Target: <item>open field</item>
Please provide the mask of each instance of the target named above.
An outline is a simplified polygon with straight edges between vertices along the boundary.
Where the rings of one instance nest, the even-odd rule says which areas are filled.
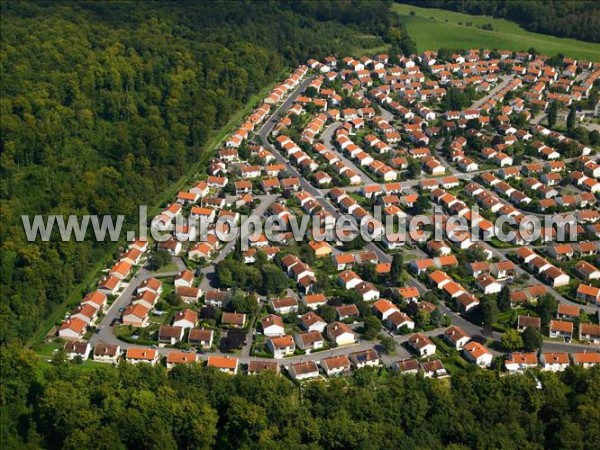
[[[516,23],[487,16],[476,16],[438,9],[423,8],[402,4],[394,4],[393,8],[400,16],[407,29],[410,36],[416,43],[419,51],[443,48],[479,48],[519,50],[526,50],[533,47],[540,53],[551,55],[562,53],[570,57],[600,61],[600,44],[584,42],[572,39],[559,38],[547,35],[529,32],[522,29]],[[476,27],[490,23],[494,31],[483,30]],[[466,22],[471,22],[472,26],[466,26]],[[409,13],[415,12],[414,16]]]

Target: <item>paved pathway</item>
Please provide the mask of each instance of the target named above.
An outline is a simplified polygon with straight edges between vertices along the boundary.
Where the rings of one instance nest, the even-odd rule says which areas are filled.
[[[315,197],[320,204],[337,218],[342,214],[324,195],[329,191],[314,188],[285,157],[269,143],[268,136],[277,122],[276,118],[280,111],[288,109],[296,98],[306,87],[310,81],[310,78],[301,83],[282,104],[270,116],[257,133],[263,139],[263,145],[273,153],[278,162],[285,164],[287,171],[300,179],[302,188]],[[154,274],[142,267],[108,311],[98,327],[99,331],[90,338],[92,345],[101,341],[113,344],[118,344],[124,349],[135,347],[144,348],[144,346],[122,342],[115,337],[110,323],[121,315],[118,309],[127,305],[136,289],[143,280]],[[319,361],[325,357],[348,354],[356,351],[379,347],[378,341],[366,341],[360,340],[355,345],[339,347],[326,351],[306,355],[289,357],[279,361],[283,366],[302,361]],[[204,292],[211,288],[215,277],[214,269],[216,264],[225,258],[233,248],[235,240],[226,244],[211,264],[202,269],[203,279],[200,286]],[[482,329],[440,303],[440,311],[450,316],[453,324],[460,326],[469,334],[473,336],[482,334]],[[552,342],[545,342],[543,347],[544,351],[558,351],[569,352],[600,347]],[[250,355],[254,331],[250,330],[245,344],[238,357],[241,363],[247,363],[252,360],[265,361],[274,361],[270,358],[255,358]],[[400,345],[406,342],[409,336],[393,336],[398,345],[398,356],[382,355],[382,359],[387,363],[411,355]],[[260,203],[253,213],[261,217],[278,196],[259,196]],[[367,243],[365,249],[375,252],[381,262],[390,262],[393,258],[374,243]],[[476,108],[478,103],[482,104],[510,81],[513,77],[506,77],[497,87],[484,98],[474,103],[473,108]],[[415,287],[423,294],[430,289],[410,274],[408,284]],[[369,184],[374,184],[363,172],[351,162],[344,158],[346,164],[352,168]],[[324,131],[326,145],[331,146],[330,141],[337,124],[332,124]],[[459,179],[472,180],[475,175],[484,171],[468,173],[455,173]],[[404,188],[408,189],[418,186],[419,179],[402,182]],[[179,270],[183,270],[185,264],[181,258],[174,258]],[[504,258],[506,252],[492,248],[493,255]],[[160,348],[159,353],[163,355],[179,350],[167,348]],[[435,336],[442,333],[444,329],[435,329],[424,334]],[[557,293],[551,290],[561,302],[572,303]],[[201,353],[200,358],[205,359],[212,354],[222,354],[218,351],[213,353]],[[494,332],[490,337],[496,340],[500,338],[500,333]],[[344,190],[351,192],[360,189],[359,187],[349,187]],[[583,308],[589,312],[597,312],[597,307]],[[177,272],[172,272],[161,276],[174,276]],[[524,271],[520,267],[517,271]],[[454,169],[450,167],[452,174]]]

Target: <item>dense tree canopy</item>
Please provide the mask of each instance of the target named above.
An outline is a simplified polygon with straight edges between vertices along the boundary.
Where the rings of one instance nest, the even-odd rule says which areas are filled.
[[[168,374],[163,367],[123,365],[116,369],[108,368],[82,371],[77,365],[66,363],[37,368],[35,355],[5,348],[1,360],[3,374],[11,375],[0,396],[4,448],[205,448],[324,448],[337,449],[360,448],[515,448],[594,448],[600,439],[600,390],[600,368],[586,370],[571,366],[564,374],[543,373],[499,377],[495,372],[478,370],[453,376],[449,382],[391,374],[381,378],[369,368],[356,372],[353,377],[308,384],[300,388],[282,376],[262,374],[257,377],[227,375],[201,367],[178,367]],[[535,388],[538,379],[542,388]]]

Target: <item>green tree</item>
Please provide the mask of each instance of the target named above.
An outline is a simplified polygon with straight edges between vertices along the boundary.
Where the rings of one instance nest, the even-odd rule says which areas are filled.
[[[167,252],[163,250],[158,250],[153,253],[151,261],[152,261],[152,266],[153,270],[157,270],[165,266],[170,263],[172,259],[171,255]]]
[[[415,316],[415,325],[416,327],[421,329],[429,325],[430,321],[430,313],[424,310],[419,310]]]
[[[271,263],[265,265],[261,268],[263,283],[264,293],[267,295],[271,293],[279,293],[285,290],[289,285],[289,280],[285,273],[277,266]]]
[[[550,294],[545,294],[539,298],[536,306],[536,310],[541,320],[542,326],[547,326],[555,313],[558,307],[558,303],[555,297]]]
[[[520,350],[523,346],[523,340],[520,333],[515,329],[507,329],[503,334],[501,338],[501,343],[504,348],[510,351]]]
[[[503,312],[506,311],[510,310],[511,306],[510,295],[510,290],[508,285],[504,285],[506,286],[503,286],[499,294],[498,293],[497,303],[499,310]]]
[[[336,320],[336,310],[335,308],[331,306],[326,304],[327,305],[322,305],[317,308],[317,313],[322,319],[328,323],[330,323]]]
[[[548,108],[547,116],[548,126],[550,128],[554,128],[555,124],[556,126],[557,117],[559,109],[559,105],[557,101],[553,101]]]
[[[393,257],[391,267],[391,281],[395,282],[399,281],[403,273],[404,258],[402,253],[396,253]]]
[[[373,316],[369,316],[364,319],[363,330],[362,332],[365,339],[371,340],[375,339],[382,329],[382,325],[380,321],[377,317]]]
[[[240,313],[245,313],[247,314],[256,312],[257,306],[257,302],[255,297],[244,292],[245,291],[237,290],[233,295],[227,307],[230,311],[234,311]]]
[[[397,345],[396,341],[391,337],[387,335],[383,334],[380,334],[379,337],[382,348],[385,354],[391,355],[395,353]]]
[[[572,132],[574,128],[576,120],[576,109],[574,105],[573,105],[569,108],[569,112],[566,121],[566,125],[568,132]]]
[[[541,333],[536,328],[528,327],[523,331],[522,336],[523,346],[525,350],[530,352],[537,351],[541,347],[543,340]]]
[[[480,305],[481,313],[481,318],[482,324],[486,325],[490,325],[496,322],[499,311],[496,301],[492,298],[487,298],[483,297]]]

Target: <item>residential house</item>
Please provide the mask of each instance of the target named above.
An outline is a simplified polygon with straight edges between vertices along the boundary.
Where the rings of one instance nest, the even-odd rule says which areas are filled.
[[[113,344],[109,344],[102,342],[98,342],[94,347],[93,353],[93,357],[94,361],[113,364],[117,364],[121,353],[121,349],[119,345]]]
[[[353,344],[357,341],[356,336],[349,326],[343,323],[339,322],[334,322],[326,327],[326,334],[329,339],[337,345],[340,346]]]
[[[267,347],[273,354],[275,359],[281,359],[287,356],[292,355],[295,351],[295,343],[293,337],[289,335],[282,335],[284,336],[272,337],[267,340]]]
[[[358,369],[366,367],[376,367],[381,364],[379,356],[377,352],[373,349],[366,349],[366,350],[350,353],[349,358],[353,365]]]
[[[233,374],[237,374],[239,367],[239,362],[237,358],[226,356],[209,356],[206,366],[214,368],[224,373]]]
[[[126,361],[132,364],[147,363],[152,365],[156,365],[158,361],[159,357],[158,351],[156,349],[142,348],[128,348],[126,352]]]
[[[443,339],[447,342],[457,350],[461,350],[470,340],[470,336],[460,327],[453,325],[446,329],[442,335]]]
[[[91,351],[91,346],[88,342],[74,341],[70,341],[65,343],[64,350],[66,354],[68,359],[72,360],[78,357],[84,360],[88,359],[89,355]]]
[[[281,317],[273,314],[270,314],[261,319],[261,325],[264,335],[269,337],[280,336],[285,335],[284,325],[283,321]]]
[[[195,352],[176,351],[172,351],[167,354],[166,366],[169,370],[178,365],[196,363],[198,362],[198,356]]]
[[[198,313],[194,311],[189,309],[178,311],[175,314],[173,321],[173,326],[177,327],[181,327],[183,329],[194,328],[198,320]]]
[[[551,320],[549,327],[549,337],[563,337],[572,338],[573,332],[573,324],[572,322],[556,320]]]
[[[579,325],[579,340],[585,340],[590,341],[595,344],[600,343],[600,325],[596,324],[588,323],[583,323]]]
[[[221,318],[221,324],[236,328],[243,328],[246,323],[246,314],[233,312],[223,312]]]
[[[506,368],[509,373],[523,372],[524,370],[537,367],[538,363],[538,359],[536,353],[512,353],[506,358],[504,363]]]
[[[540,359],[540,363],[542,367],[542,370],[555,372],[564,371],[570,365],[569,356],[567,353],[542,353]]]
[[[305,330],[310,331],[316,331],[323,332],[328,323],[325,321],[313,311],[311,311],[300,317],[300,324]]]
[[[408,341],[408,345],[416,352],[421,356],[429,356],[435,354],[436,350],[436,345],[425,335],[421,333],[416,333],[410,337]]]
[[[297,381],[301,381],[312,378],[317,378],[319,375],[319,370],[317,364],[313,361],[308,361],[291,364],[288,368],[288,372],[291,378]]]
[[[349,359],[346,355],[340,355],[323,359],[320,363],[325,372],[329,376],[333,376],[342,374],[351,370],[351,363]]]
[[[188,342],[192,345],[197,346],[204,349],[208,349],[212,347],[214,338],[214,330],[208,329],[197,328],[193,328],[189,330],[188,338]]]
[[[481,367],[490,367],[492,363],[493,357],[492,353],[485,347],[481,344],[475,341],[468,342],[463,348],[462,353],[467,361],[474,363]]]
[[[161,343],[165,343],[170,345],[174,345],[179,342],[183,339],[184,331],[184,327],[177,326],[161,325],[158,332],[158,341]]]

